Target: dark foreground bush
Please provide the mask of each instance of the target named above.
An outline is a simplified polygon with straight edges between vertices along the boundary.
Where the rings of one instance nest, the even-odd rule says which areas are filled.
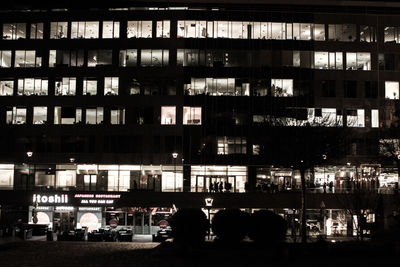
[[[180,243],[180,244],[196,246],[201,244],[205,241],[205,237],[209,228],[209,224],[206,216],[201,209],[180,209],[172,216],[171,220],[172,236],[174,238],[174,242]]]
[[[287,228],[287,224],[285,220],[280,216],[270,211],[264,210],[260,210],[253,213],[250,218],[249,232],[248,234],[249,238],[255,241],[255,242],[267,244],[274,243],[284,240],[286,235]]]
[[[250,215],[249,214],[238,209],[229,209],[225,210],[221,210],[216,213],[213,218],[212,223],[212,227],[213,233],[217,236],[217,240],[226,243],[237,243],[244,239],[247,233]]]

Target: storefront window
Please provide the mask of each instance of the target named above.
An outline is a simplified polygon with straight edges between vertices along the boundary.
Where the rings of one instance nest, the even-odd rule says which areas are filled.
[[[191,166],[191,192],[216,192],[246,192],[247,172],[247,168],[243,166]]]
[[[174,173],[174,172],[163,171],[162,176],[162,192],[182,192],[183,190],[183,176],[181,172]]]

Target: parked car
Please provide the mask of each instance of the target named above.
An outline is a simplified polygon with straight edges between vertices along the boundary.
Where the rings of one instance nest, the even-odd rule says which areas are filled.
[[[170,226],[168,226],[166,227],[161,229],[157,231],[157,233],[152,235],[152,241],[155,242],[162,242],[171,237],[172,230]]]

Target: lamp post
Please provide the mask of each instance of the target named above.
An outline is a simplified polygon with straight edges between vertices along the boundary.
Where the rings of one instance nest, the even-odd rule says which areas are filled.
[[[178,156],[178,153],[174,152],[173,154],[172,152],[172,156],[174,160],[174,193],[176,190],[176,160]]]
[[[28,173],[27,186],[29,185],[30,179],[30,162],[33,155],[33,152],[32,151],[28,151],[27,153],[26,151],[26,154],[28,158]]]
[[[208,221],[209,225],[208,234],[208,240],[210,240],[211,224],[210,214],[210,210],[213,204],[213,198],[209,197],[208,197],[206,198],[205,199],[205,205],[208,211]]]

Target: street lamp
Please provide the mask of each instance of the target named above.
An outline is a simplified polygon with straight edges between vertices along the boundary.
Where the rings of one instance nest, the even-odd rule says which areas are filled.
[[[208,211],[208,220],[209,224],[208,235],[208,240],[210,240],[211,224],[210,214],[210,210],[213,204],[213,201],[214,199],[210,197],[206,198],[205,199],[205,205]]]
[[[176,160],[178,156],[178,153],[174,152],[173,154],[172,152],[172,156],[174,160],[174,192],[176,192]]]

